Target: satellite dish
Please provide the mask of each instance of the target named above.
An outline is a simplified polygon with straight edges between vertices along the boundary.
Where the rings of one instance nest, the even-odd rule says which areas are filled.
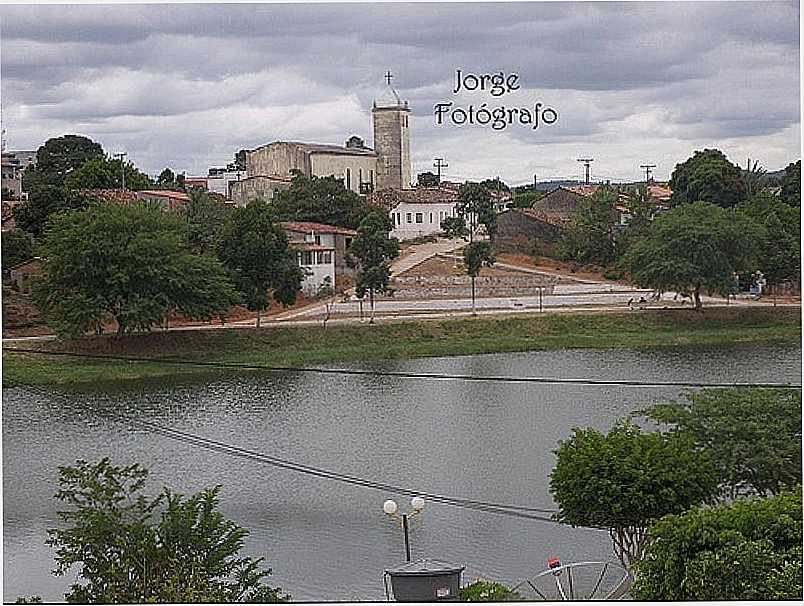
[[[556,558],[550,558],[548,562],[548,569],[529,579],[524,580],[511,589],[516,592],[525,600],[531,601],[602,600],[618,600],[630,589],[634,579],[628,570],[618,563],[594,561],[563,564]]]

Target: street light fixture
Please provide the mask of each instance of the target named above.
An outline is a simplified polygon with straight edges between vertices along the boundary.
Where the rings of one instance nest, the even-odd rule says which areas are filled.
[[[404,533],[404,537],[406,556],[406,561],[409,562],[411,561],[409,538],[409,528],[408,519],[420,513],[423,509],[425,505],[425,500],[421,497],[413,497],[410,503],[412,510],[405,513],[398,513],[399,508],[396,502],[390,499],[383,502],[383,511],[390,516],[401,520]]]

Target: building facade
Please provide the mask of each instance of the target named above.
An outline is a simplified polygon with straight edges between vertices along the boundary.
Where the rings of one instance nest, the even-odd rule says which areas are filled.
[[[280,224],[287,234],[290,244],[297,252],[298,264],[306,271],[307,275],[302,285],[304,293],[308,296],[315,294],[328,280],[329,286],[338,289],[345,287],[347,282],[354,274],[354,270],[347,265],[346,260],[347,251],[352,241],[357,235],[356,231],[331,225],[312,222],[284,222]]]
[[[274,175],[275,176],[256,176],[243,178],[238,181],[234,181],[230,183],[231,200],[237,206],[241,207],[246,205],[249,201],[256,200],[269,201],[273,199],[278,192],[286,190],[291,186],[291,177],[282,177]]]
[[[410,135],[409,126],[410,109],[406,100],[402,101],[390,84],[374,102],[372,111],[374,142],[377,159],[377,181],[378,189],[405,189],[411,187]]]
[[[373,202],[388,210],[393,226],[390,236],[405,240],[437,234],[442,231],[441,223],[445,218],[457,216],[456,206],[458,196],[457,191],[447,188],[436,187],[395,190],[389,189],[378,192],[373,198]]]

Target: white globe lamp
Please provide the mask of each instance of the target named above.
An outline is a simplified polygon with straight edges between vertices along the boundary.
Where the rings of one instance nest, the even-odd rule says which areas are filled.
[[[388,499],[383,504],[383,510],[387,515],[391,515],[395,514],[398,510],[398,506],[395,501]]]

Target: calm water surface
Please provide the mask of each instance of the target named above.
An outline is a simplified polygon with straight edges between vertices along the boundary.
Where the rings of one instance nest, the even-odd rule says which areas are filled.
[[[44,543],[47,528],[57,525],[55,493],[58,465],[110,456],[117,465],[138,462],[150,468],[153,493],[162,485],[187,493],[222,484],[221,507],[224,513],[251,531],[245,548],[249,555],[265,555],[275,574],[269,580],[301,600],[384,600],[382,570],[404,560],[401,530],[381,512],[382,501],[391,496],[407,506],[405,497],[341,484],[206,451],[144,431],[126,419],[139,418],[299,462],[421,490],[469,498],[552,508],[547,479],[555,461],[551,450],[578,425],[606,430],[629,412],[680,395],[679,389],[488,383],[324,375],[253,375],[203,382],[141,382],[118,385],[96,385],[92,391],[31,391],[23,388],[3,389],[4,602],[35,593],[50,601],[61,600],[72,578],[52,576],[53,554]],[[377,363],[366,367],[389,370],[492,375],[717,382],[740,381],[801,383],[801,347],[745,347],[723,349],[567,351],[501,354]],[[412,523],[412,557],[431,557],[467,564],[466,580],[480,575],[512,584],[545,568],[546,557],[556,555],[565,561],[611,557],[607,533],[459,509],[430,503]]]

